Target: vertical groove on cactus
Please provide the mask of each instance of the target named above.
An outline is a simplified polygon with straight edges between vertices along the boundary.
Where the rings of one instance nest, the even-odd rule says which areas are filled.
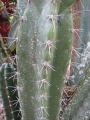
[[[14,119],[20,120],[21,118],[20,108],[19,104],[19,100],[17,90],[14,90],[18,88],[16,88],[17,86],[17,76],[16,67],[11,63],[7,63],[5,67],[4,74],[5,72],[5,77],[4,75],[6,83],[6,87],[8,94],[10,98],[9,98],[11,106]]]
[[[22,113],[22,119],[27,120],[34,120],[39,119],[37,120],[47,119],[52,120],[59,119],[59,111],[60,105],[59,107],[61,93],[63,85],[64,85],[64,81],[63,77],[65,76],[68,64],[70,58],[72,41],[72,35],[71,31],[72,27],[72,19],[71,14],[69,10],[64,11],[60,16],[58,12],[60,2],[55,2],[59,4],[54,4],[50,1],[46,3],[46,4],[43,8],[41,15],[38,12],[36,5],[31,2],[27,7],[24,13],[23,19],[24,17],[24,19],[20,26],[18,34],[17,53],[17,59],[18,57],[17,65],[17,69],[19,73],[18,78],[18,85],[21,90],[19,92],[20,101]],[[64,36],[63,32],[64,30],[65,34]]]
[[[4,75],[4,65],[5,67],[4,63],[0,68],[0,80],[1,84],[0,82],[2,96],[4,107],[5,113],[5,117],[6,115],[7,120],[12,120],[13,118],[13,117],[11,113],[11,108],[10,104],[9,97],[6,90],[6,85]],[[7,101],[7,102],[6,103],[6,101]]]
[[[2,98],[4,102],[4,106],[7,120],[12,120],[12,118],[16,120],[16,119],[19,120],[21,119],[20,107],[18,98],[17,87],[17,77],[15,65],[14,67],[12,63],[5,63],[1,66],[0,70],[1,68],[0,72],[1,82],[1,88]]]
[[[36,48],[37,40],[35,40],[37,36],[37,21],[39,17],[37,10],[33,4],[30,5],[28,5],[26,10],[25,12],[24,19],[20,26],[19,33],[19,39],[17,45],[17,59],[18,57],[17,65],[18,63],[17,67],[18,73],[21,73],[18,75],[18,79],[20,79],[17,81],[19,89],[19,94],[22,113],[22,119],[27,120],[25,119],[33,120],[37,118],[36,116],[37,116],[36,114],[38,110],[36,110],[38,107],[36,99],[36,92],[38,92],[36,84],[37,83],[36,80],[38,79],[37,68],[36,58],[37,52],[36,54],[37,46]],[[27,69],[29,71],[26,71],[26,67]],[[34,34],[35,31],[35,36]]]

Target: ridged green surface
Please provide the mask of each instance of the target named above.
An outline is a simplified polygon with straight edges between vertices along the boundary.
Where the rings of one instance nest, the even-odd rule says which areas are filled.
[[[13,115],[11,113],[12,111],[11,110],[9,98],[8,99],[9,96],[6,90],[6,85],[4,75],[4,68],[5,64],[3,64],[0,68],[0,85],[2,97],[3,103],[4,105],[5,115],[7,119],[8,120],[12,120],[13,119]]]
[[[16,66],[12,63],[6,63],[4,70],[4,74],[6,85],[7,91],[10,98],[9,99],[11,106],[12,111],[14,119],[16,120],[20,120],[21,118],[21,114],[19,110],[20,110],[20,107],[18,99],[19,99],[18,96],[17,89],[16,91],[14,90],[18,88],[16,88],[17,86],[17,81]]]
[[[13,120],[11,119],[20,120],[21,118],[21,114],[19,108],[20,110],[20,107],[18,99],[18,95],[16,85],[17,87],[17,77],[16,72],[15,68],[16,69],[14,65],[12,64],[14,63],[5,63],[1,66],[0,71],[0,78],[1,82],[0,84],[1,88],[2,98],[3,102],[6,115],[7,120]]]
[[[83,0],[82,1],[82,3],[83,7],[82,5],[81,24],[81,28],[82,32],[80,33],[79,48],[78,52],[80,53],[79,58],[77,55],[77,58],[75,62],[76,62],[75,64],[77,65],[71,77],[73,79],[70,79],[70,83],[71,85],[75,84],[78,85],[77,88],[77,90],[74,95],[71,101],[67,107],[67,109],[66,109],[64,114],[63,115],[62,120],[64,119],[65,120],[89,120],[90,118],[90,98],[89,94],[90,88],[90,56],[89,58],[90,52],[90,39],[89,35],[90,29],[89,25],[90,23],[90,14],[88,12],[90,9],[90,0],[87,0],[87,2]]]
[[[36,62],[35,56],[36,54],[36,49],[37,49],[36,47],[37,41],[35,41],[35,39],[33,35],[34,33],[35,21],[37,22],[39,16],[37,16],[38,14],[36,9],[33,4],[31,7],[27,6],[27,9],[25,13],[25,20],[21,23],[19,31],[19,41],[18,41],[16,50],[17,50],[18,61],[17,62],[18,66],[17,64],[17,69],[20,74],[18,77],[18,86],[20,89],[19,94],[21,107],[23,118],[25,120],[31,119],[32,120],[36,119],[36,114],[35,110],[37,106],[35,105],[37,104],[35,96],[36,96],[36,92],[38,91],[37,88],[35,81],[39,78],[37,77],[35,72],[37,72],[36,67],[36,65],[34,69],[34,65]],[[35,31],[37,28],[37,23],[36,26]],[[34,14],[31,14],[31,10],[32,12]],[[28,36],[32,35],[31,36],[31,37]],[[33,45],[32,46],[32,47],[29,46]],[[33,38],[33,42],[32,40]],[[34,49],[34,51],[32,50]],[[35,113],[35,117],[34,115]],[[36,32],[37,34],[37,31]],[[33,54],[32,52],[33,51]]]
[[[72,18],[69,10],[67,10],[62,13],[60,21],[58,19],[58,11],[59,7],[57,5],[53,5],[53,3],[51,7],[51,2],[48,2],[43,8],[43,9],[40,16],[40,14],[37,9],[35,5],[31,2],[27,7],[24,14],[24,20],[20,25],[18,36],[19,39],[17,45],[17,55],[18,59],[17,64],[17,70],[20,74],[18,76],[18,85],[21,90],[22,91],[19,91],[20,102],[22,113],[22,118],[25,120],[43,120],[41,119],[58,120],[59,118],[59,110],[60,106],[59,105],[61,93],[62,88],[64,84],[64,80],[63,77],[65,76],[68,64],[70,57],[71,51],[70,51],[72,43],[72,34],[70,31],[72,27]],[[46,80],[45,83],[42,82],[42,80]],[[43,98],[41,97],[44,96]]]

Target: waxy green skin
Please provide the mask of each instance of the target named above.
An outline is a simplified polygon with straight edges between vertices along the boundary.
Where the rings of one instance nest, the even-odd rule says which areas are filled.
[[[32,2],[28,4],[23,16],[24,19],[20,26],[18,33],[18,41],[16,51],[17,49],[17,69],[20,74],[18,75],[18,79],[17,84],[20,89],[19,93],[21,110],[22,110],[22,118],[25,120],[35,120],[37,119],[42,120],[40,119],[58,120],[59,118],[59,112],[60,106],[59,106],[61,94],[62,89],[64,85],[64,77],[66,73],[68,64],[69,62],[71,52],[72,40],[72,35],[71,31],[72,27],[72,19],[70,11],[67,8],[60,16],[58,11],[59,9],[59,4],[58,6],[53,4],[50,1],[45,4],[41,13],[36,9],[38,9],[34,3]],[[45,98],[41,98],[42,95],[46,95],[46,100]],[[58,20],[58,14],[61,18],[59,22]],[[46,80],[44,84],[42,80]],[[50,44],[47,43],[50,42]],[[64,32],[65,34],[62,33]]]
[[[6,86],[4,78],[4,66],[3,64],[0,68],[0,87],[2,91],[1,91],[4,107],[5,105],[4,110],[6,115],[5,115],[7,119],[8,120],[12,119],[13,117],[11,113],[11,107],[8,105],[10,105],[8,97],[8,95],[5,88],[6,88]],[[7,101],[7,102],[6,103],[6,101]]]
[[[84,120],[89,120],[90,118],[90,109],[89,105],[90,107],[90,102],[87,100],[90,100],[89,93],[90,95],[90,56],[89,58],[90,50],[90,38],[88,33],[90,32],[89,23],[90,25],[90,14],[88,12],[90,9],[90,0],[86,0],[88,1],[86,2],[83,0],[82,0],[82,4],[83,6],[84,4],[84,8],[82,5],[81,21],[82,21],[81,24],[81,28],[79,28],[83,31],[80,34],[80,39],[79,43],[78,48],[81,48],[78,50],[80,54],[80,57],[77,56],[76,63],[79,63],[77,67],[75,69],[72,75],[73,76],[75,77],[68,82],[72,85],[77,84],[77,90],[74,95],[72,100],[70,102],[68,106],[63,115],[62,119],[66,120],[71,119],[75,120],[75,119],[79,120],[86,119]],[[82,71],[82,74],[80,74],[80,71]],[[86,10],[87,12],[84,11]]]
[[[59,2],[61,2],[59,10],[60,13],[69,7],[73,6],[72,5],[72,3],[73,5],[76,0],[62,0]]]
[[[18,96],[17,89],[17,87],[15,91],[15,87],[17,86],[16,71],[15,69],[16,69],[14,64],[12,63],[4,63],[0,68],[0,83],[1,87],[0,85],[1,88],[2,98],[4,106],[4,108],[7,120],[15,119],[20,120],[21,118],[21,113],[19,113],[20,106],[18,100]],[[17,115],[19,114],[20,116]]]

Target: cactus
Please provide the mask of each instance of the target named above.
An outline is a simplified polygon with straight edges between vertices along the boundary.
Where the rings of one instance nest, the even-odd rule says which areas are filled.
[[[35,6],[32,1],[27,7],[24,13],[23,17],[23,21],[21,22],[18,34],[18,41],[16,51],[17,49],[17,59],[18,57],[17,65],[17,69],[19,73],[18,78],[18,87],[22,90],[20,91],[19,92],[20,102],[22,113],[22,117],[24,120],[31,119],[48,119],[52,120],[59,119],[59,102],[61,95],[61,91],[64,84],[64,80],[63,77],[65,76],[68,64],[70,58],[72,41],[72,35],[71,31],[72,27],[72,19],[70,11],[68,9],[64,11],[63,11],[61,15],[60,16],[58,12],[59,8],[59,4],[57,7],[57,4],[55,5],[50,1],[46,3],[46,4],[43,8],[43,9],[40,16],[40,14]],[[27,73],[25,68],[29,69],[28,70]],[[61,17],[59,22],[58,17]],[[57,105],[53,106],[54,102]],[[63,31],[65,31],[65,35],[64,36]],[[30,103],[30,106],[27,105]],[[26,92],[27,90],[27,94],[25,94]],[[25,98],[22,97],[25,96]],[[22,65],[21,63],[22,60]]]
[[[7,111],[5,117],[6,115],[7,120],[9,120],[13,118],[11,113],[11,109],[10,104],[9,102],[7,93],[5,89],[6,88],[5,81],[4,83],[2,79],[4,76],[3,75],[4,71],[4,67],[2,66],[0,69],[0,79],[1,83],[0,81],[1,89],[3,89],[2,92],[2,98],[4,98],[3,101],[4,107],[5,105],[4,110]],[[6,101],[8,102],[5,102]]]
[[[83,8],[82,6],[82,11],[83,11],[81,15],[82,19],[80,20],[82,20],[81,25],[81,29],[83,30],[83,34],[80,35],[80,39],[79,48],[82,48],[79,51],[79,52],[81,55],[80,57],[76,59],[76,62],[80,63],[79,64],[75,69],[71,77],[74,76],[74,78],[70,79],[69,82],[71,84],[77,84],[77,86],[78,90],[76,91],[74,96],[70,103],[69,104],[69,105],[65,111],[65,113],[63,115],[62,119],[67,120],[65,119],[69,120],[70,119],[75,120],[75,119],[79,120],[86,119],[84,120],[89,120],[90,118],[90,114],[89,110],[90,111],[89,107],[90,103],[88,100],[89,100],[89,91],[90,85],[89,81],[90,83],[89,77],[90,69],[90,65],[89,67],[90,62],[89,62],[90,60],[89,55],[88,57],[90,51],[90,47],[89,40],[90,42],[89,34],[88,34],[90,30],[88,24],[89,26],[90,16],[89,14],[84,12],[84,11],[86,7],[87,11],[90,9],[90,1],[88,0],[87,1],[87,3],[83,0],[82,3],[83,4],[85,8]],[[80,72],[80,71],[82,71],[81,75]]]
[[[79,47],[78,53],[80,53],[78,58],[78,56],[77,55],[76,61],[75,61],[77,65],[76,64],[76,69],[75,67],[73,74],[72,72],[72,76],[75,76],[74,80],[71,76],[71,80],[70,78],[69,82],[71,85],[76,84],[78,84],[79,80],[78,75],[80,78],[80,71],[82,70],[83,71],[81,75],[82,78],[82,74],[86,73],[84,71],[86,70],[85,67],[86,69],[88,64],[89,66],[89,60],[88,56],[89,48],[89,44],[90,38],[89,37],[89,33],[90,29],[89,31],[89,25],[88,25],[90,20],[90,16],[88,12],[89,9],[90,9],[89,4],[90,6],[90,1],[88,0],[87,1],[87,3],[83,0],[82,3],[84,5],[85,8],[84,9],[82,6],[82,11],[83,11],[81,15],[81,26],[80,30],[82,30],[82,31],[79,38],[79,42],[78,49]],[[86,11],[85,13],[85,9],[86,8],[87,13]],[[85,59],[83,58],[85,55]]]
[[[16,88],[17,90],[17,80],[16,75],[17,77],[16,72],[15,65],[14,65],[11,63],[5,63],[1,66],[0,71],[0,80],[2,81],[0,81],[2,93],[2,98],[4,102],[5,111],[7,120],[14,119],[20,120],[21,118],[21,113],[19,111],[20,108],[18,98],[18,94]],[[19,116],[18,114],[19,112]],[[5,102],[6,101],[8,102]]]
[[[1,89],[2,97],[7,120],[15,119],[30,120],[63,120],[79,119],[77,112],[78,108],[80,115],[80,106],[87,111],[89,110],[85,105],[86,101],[89,101],[89,97],[87,93],[89,90],[89,43],[89,36],[87,41],[82,37],[88,36],[89,30],[89,20],[90,16],[88,15],[88,19],[83,17],[84,13],[82,13],[81,22],[81,28],[84,31],[80,34],[78,47],[80,50],[74,49],[73,44],[73,19],[72,14],[71,7],[76,0],[37,0],[27,0],[29,1],[23,0],[17,0],[16,5],[17,3],[17,9],[19,13],[15,12],[14,14],[19,16],[18,18],[13,16],[9,21],[13,21],[9,24],[12,26],[9,32],[8,37],[7,46],[3,41],[3,36],[0,36],[0,42],[1,42],[0,46],[2,51],[1,51],[4,56],[0,56],[3,61],[0,69],[0,73]],[[79,64],[74,70],[71,76],[68,72],[71,63],[70,62],[73,49],[76,53],[77,57],[76,55],[75,65]],[[89,7],[89,0],[85,1],[83,0],[81,5],[86,5],[87,9],[86,12],[88,11]],[[90,117],[89,112],[86,117],[85,114],[81,117],[86,119],[87,116],[88,120]],[[8,112],[7,107],[8,105],[10,110]],[[81,11],[85,11],[83,6]],[[77,118],[73,115],[77,113]],[[17,76],[14,82],[15,75]],[[17,105],[16,108],[12,106]],[[16,93],[12,94],[12,92],[13,91]],[[15,72],[12,75],[11,72]],[[13,24],[13,23],[14,21],[17,21]],[[15,58],[15,60],[12,59]],[[78,73],[77,71],[78,68]]]

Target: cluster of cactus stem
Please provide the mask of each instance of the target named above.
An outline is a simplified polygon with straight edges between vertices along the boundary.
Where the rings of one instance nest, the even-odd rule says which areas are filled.
[[[4,109],[3,119],[10,120],[76,120],[74,119],[81,120],[90,120],[90,114],[88,106],[90,103],[90,101],[86,107],[85,105],[86,101],[89,101],[90,97],[89,93],[88,95],[90,84],[89,80],[90,66],[90,55],[89,57],[90,49],[90,45],[89,24],[90,14],[89,16],[90,4],[90,0],[84,1],[86,0],[81,0],[81,10],[73,14],[71,9],[73,5],[76,0],[17,0],[13,1],[17,6],[14,11],[14,15],[8,19],[11,26],[7,39],[8,37],[6,44],[3,37],[0,32],[0,87]],[[74,29],[73,24],[74,20],[72,15],[80,13],[81,11],[81,19],[80,28]],[[73,44],[74,40],[74,31],[78,38],[78,47],[74,48]],[[80,107],[87,111],[80,117],[78,113],[80,113]],[[76,59],[73,62],[71,58],[72,57],[73,51],[75,52]],[[2,10],[6,10],[1,0],[0,1],[0,6]],[[70,74],[70,68],[73,64],[73,69]],[[77,30],[82,30],[78,36]]]

